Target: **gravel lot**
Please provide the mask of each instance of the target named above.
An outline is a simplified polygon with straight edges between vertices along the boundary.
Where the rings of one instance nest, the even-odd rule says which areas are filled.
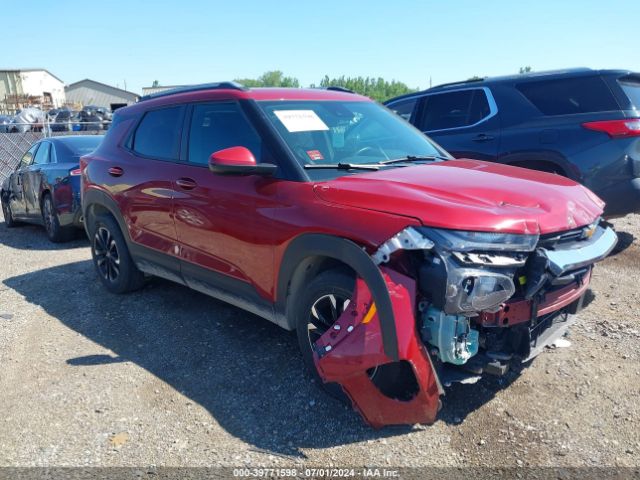
[[[326,396],[304,376],[294,335],[252,315],[167,281],[155,280],[139,292],[125,296],[110,295],[101,287],[92,267],[87,241],[80,239],[64,245],[51,245],[39,227],[26,226],[9,230],[0,222],[0,466],[321,466],[491,466],[496,467],[541,466],[640,466],[640,348],[640,289],[640,215],[614,221],[620,237],[620,250],[596,268],[591,302],[570,334],[571,347],[546,351],[518,376],[449,389],[438,421],[434,425],[370,430],[356,413]]]

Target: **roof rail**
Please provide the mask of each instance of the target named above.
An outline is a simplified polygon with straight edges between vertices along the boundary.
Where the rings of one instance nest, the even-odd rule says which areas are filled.
[[[230,81],[225,81],[223,82],[207,83],[174,88],[143,96],[139,98],[138,102],[181,93],[186,93],[206,90],[225,89],[229,89],[245,91],[249,89],[238,82]]]
[[[338,86],[329,86],[324,89],[332,91],[337,91],[354,94],[356,93],[352,90],[344,87]]]
[[[491,77],[483,77],[481,78],[473,78],[466,80],[460,81],[441,84],[437,85],[431,88],[449,87],[447,86],[463,85],[478,82],[482,82],[486,80]]]

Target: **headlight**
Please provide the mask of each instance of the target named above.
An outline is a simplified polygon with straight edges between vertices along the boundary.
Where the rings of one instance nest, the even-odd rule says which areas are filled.
[[[539,239],[539,235],[535,234],[518,234],[494,232],[478,232],[454,230],[437,229],[428,227],[421,227],[418,230],[431,240],[439,247],[445,250],[462,252],[473,251],[499,251],[522,252],[530,252],[534,250]]]
[[[422,234],[434,243],[434,255],[430,257],[420,269],[420,284],[423,291],[430,298],[433,305],[444,310],[448,314],[469,314],[496,309],[504,302],[514,295],[515,289],[513,278],[516,269],[524,265],[529,253],[535,249],[539,239],[539,235],[447,230],[424,227],[419,229]]]
[[[474,269],[451,269],[448,276],[448,281],[445,294],[445,312],[473,313],[490,310],[497,307],[510,298],[515,292],[515,287],[511,276],[499,273]]]

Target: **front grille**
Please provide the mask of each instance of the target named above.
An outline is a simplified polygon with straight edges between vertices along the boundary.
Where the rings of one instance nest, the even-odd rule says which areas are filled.
[[[548,249],[553,249],[557,246],[570,244],[588,240],[590,237],[587,232],[595,228],[600,222],[599,220],[589,225],[561,232],[542,235],[539,240],[538,247],[542,247]]]

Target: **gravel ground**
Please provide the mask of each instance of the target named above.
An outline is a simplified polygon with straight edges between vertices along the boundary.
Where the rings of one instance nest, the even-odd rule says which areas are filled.
[[[356,413],[326,396],[304,376],[294,335],[252,315],[169,282],[156,280],[140,291],[123,297],[109,294],[100,286],[91,264],[87,240],[79,240],[63,245],[51,245],[39,227],[26,226],[10,230],[0,223],[0,466],[321,466],[481,466],[504,467],[535,466],[640,466],[639,347],[640,216],[634,215],[614,222],[621,240],[619,251],[596,268],[590,304],[570,333],[571,347],[546,351],[518,376],[448,389],[439,419],[434,425],[373,430],[364,425]]]

